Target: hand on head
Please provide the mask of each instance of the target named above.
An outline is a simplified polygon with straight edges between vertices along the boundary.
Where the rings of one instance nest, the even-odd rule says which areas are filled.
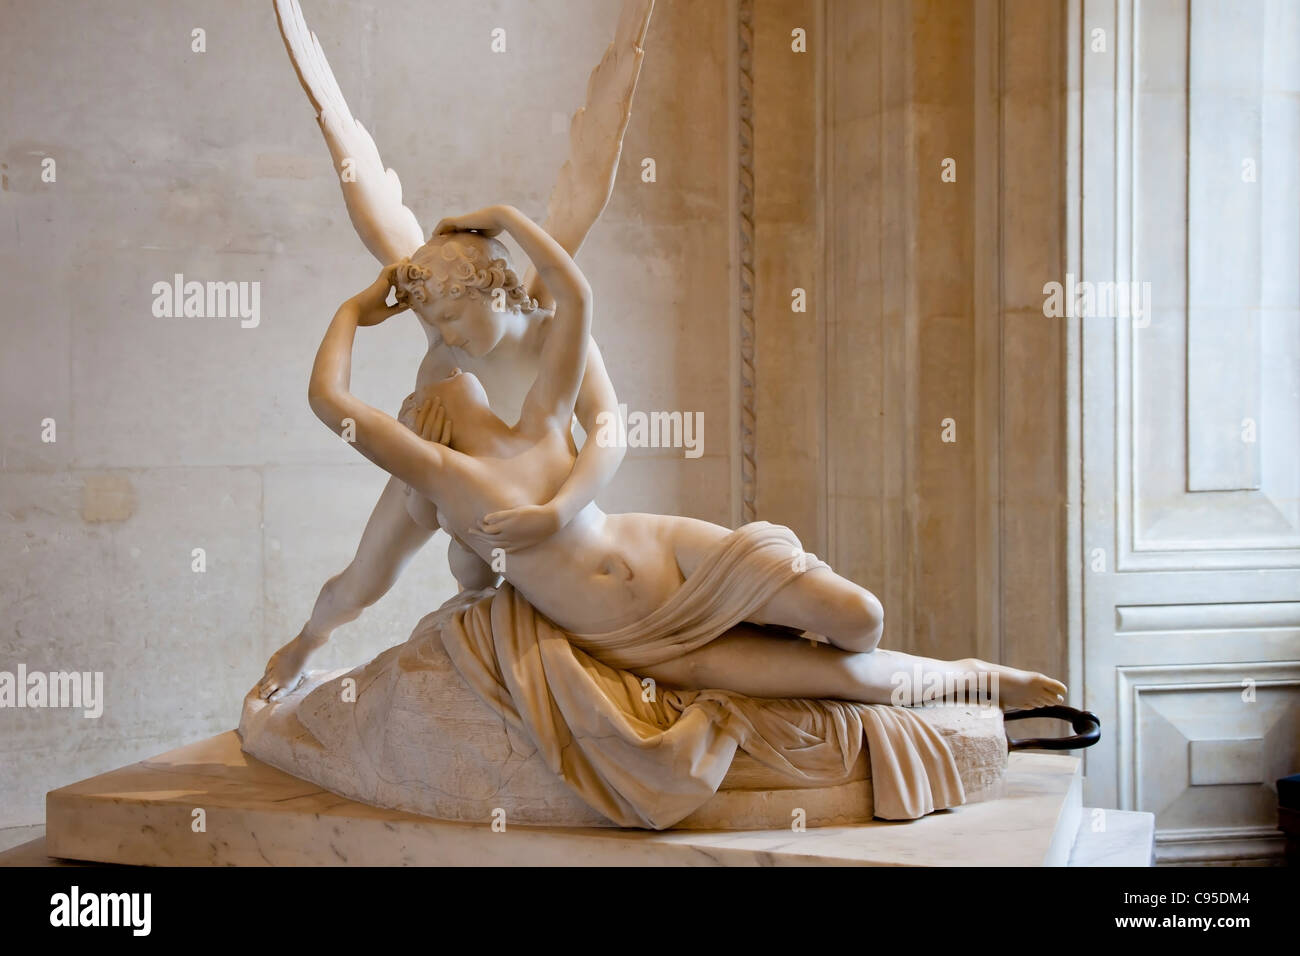
[[[390,292],[396,294],[396,277],[397,263],[385,267],[374,282],[352,299],[358,311],[358,326],[367,327],[379,324],[394,315],[407,310],[409,304],[401,298],[392,305],[387,304]]]
[[[472,231],[490,238],[499,235],[503,230],[500,214],[500,206],[489,206],[476,211],[459,216],[447,217],[439,221],[431,236],[445,235],[457,232]]]

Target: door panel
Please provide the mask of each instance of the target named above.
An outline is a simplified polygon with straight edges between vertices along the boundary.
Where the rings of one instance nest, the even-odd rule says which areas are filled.
[[[1080,283],[1113,284],[1134,308],[1081,315],[1082,569],[1084,698],[1111,729],[1103,746],[1088,754],[1089,799],[1103,805],[1156,812],[1157,858],[1183,861],[1277,853],[1274,779],[1300,769],[1300,374],[1300,78],[1300,3],[1289,0],[1083,0],[1081,34]]]

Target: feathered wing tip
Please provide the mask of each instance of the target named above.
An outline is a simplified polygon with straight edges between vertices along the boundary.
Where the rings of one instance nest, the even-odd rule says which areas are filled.
[[[588,79],[585,104],[575,112],[570,124],[570,155],[561,168],[549,199],[544,227],[570,254],[574,254],[604,209],[612,192],[619,158],[644,53],[644,44],[653,7],[653,0],[624,0],[614,37]]]
[[[373,138],[353,116],[317,37],[307,26],[298,0],[274,0],[278,25],[295,72],[312,105],[338,171],[349,216],[361,240],[383,265],[409,255],[423,243],[424,233],[412,211],[403,204],[401,181],[393,169],[385,167]],[[654,0],[624,0],[614,37],[588,80],[586,102],[573,116],[570,126],[570,153],[550,194],[544,227],[569,253],[574,255],[603,210],[611,194],[643,55]],[[350,164],[351,177],[343,176],[345,163]]]
[[[373,138],[352,115],[318,39],[307,26],[298,0],[274,0],[277,22],[294,70],[313,108],[340,177],[340,183],[351,220],[361,240],[380,263],[386,265],[410,254],[423,243],[424,233],[412,211],[404,205],[400,180],[395,171],[385,167]]]

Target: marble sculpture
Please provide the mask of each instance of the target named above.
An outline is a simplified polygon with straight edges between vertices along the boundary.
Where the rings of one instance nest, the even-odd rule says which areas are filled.
[[[323,337],[309,384],[310,405],[320,420],[390,475],[349,567],[324,585],[304,630],[274,654],[246,703],[241,729],[246,751],[357,799],[463,820],[507,804],[516,822],[651,827],[789,825],[790,808],[718,801],[728,791],[767,794],[793,787],[828,820],[854,818],[844,799],[862,799],[861,781],[871,779],[867,815],[904,820],[962,803],[973,791],[993,791],[1006,754],[1000,718],[961,695],[972,674],[991,679],[1004,710],[1062,703],[1066,687],[1047,676],[972,659],[944,662],[883,649],[884,612],[875,596],[805,551],[791,529],[760,521],[735,529],[672,514],[605,514],[593,498],[615,476],[623,449],[573,439],[574,417],[591,433],[597,415],[619,404],[591,330],[601,328],[590,285],[573,259],[611,195],[653,0],[625,0],[614,39],[596,69],[570,129],[570,151],[541,226],[507,203],[443,219],[426,239],[368,133],[354,119],[296,0],[274,0],[283,38],[337,166],[350,158],[357,176],[342,187],[351,222],[382,268],[372,285],[343,301]],[[450,537],[449,561],[462,593],[422,621],[408,642],[351,671],[325,675],[307,670],[312,653],[389,588],[405,563],[441,527]],[[350,361],[356,332],[412,310],[429,338],[412,393],[395,418],[350,393]],[[941,689],[933,703],[966,703],[960,708],[896,707],[900,673]],[[521,278],[498,235],[511,235],[532,264]]]

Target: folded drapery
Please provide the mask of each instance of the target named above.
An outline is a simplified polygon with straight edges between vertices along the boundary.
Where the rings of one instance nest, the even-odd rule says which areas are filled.
[[[628,668],[662,662],[708,643],[738,623],[798,573],[823,562],[795,563],[800,543],[789,529],[757,521],[725,537],[666,605],[636,625],[605,635],[574,635],[557,628],[508,584],[450,615],[441,628],[442,643],[464,679],[487,704],[535,743],[550,767],[592,807],[620,825],[660,829],[672,826],[703,804],[717,790],[739,747],[757,760],[811,786],[831,785],[844,780],[863,746],[868,746],[876,816],[886,819],[910,819],[964,803],[965,797],[952,753],[940,734],[908,709],[830,700],[760,700],[722,690],[682,691],[648,687]]]
[[[758,520],[742,526],[720,541],[701,561],[699,566],[666,604],[643,619],[619,630],[600,634],[569,634],[573,644],[611,666],[630,670],[662,663],[704,646],[734,626],[748,619],[786,584],[802,574],[827,564],[814,555],[804,552],[797,536],[787,527]]]

